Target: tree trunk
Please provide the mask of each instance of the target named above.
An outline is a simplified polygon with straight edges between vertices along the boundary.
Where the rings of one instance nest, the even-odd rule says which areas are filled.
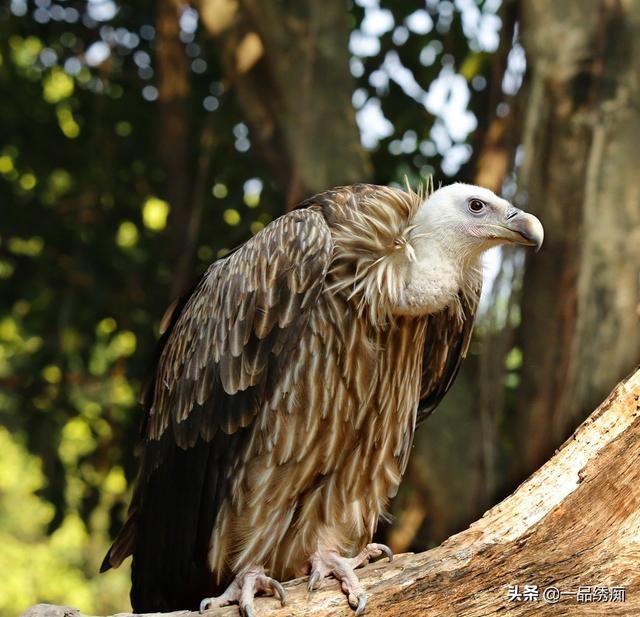
[[[200,147],[201,151],[197,175],[193,173],[190,154],[191,143],[188,104],[191,92],[189,63],[180,38],[180,26],[179,22],[182,6],[178,0],[156,0],[156,11],[158,86],[158,158],[164,172],[163,196],[171,206],[168,230],[170,239],[169,254],[174,265],[168,297],[173,300],[185,291],[193,277],[192,269],[200,221],[204,188],[202,184],[207,170],[202,170],[202,159],[206,159],[207,166],[210,153],[211,129],[206,127]]]
[[[525,156],[520,182],[529,209],[542,219],[546,232],[544,249],[527,265],[522,303],[522,325],[519,335],[523,349],[522,385],[519,396],[521,475],[540,465],[576,422],[640,359],[640,292],[637,279],[640,268],[640,180],[637,167],[637,152],[640,141],[640,0],[530,0],[523,3],[522,34],[529,64],[530,82],[526,95],[528,107],[523,140]]]
[[[379,562],[360,570],[360,578],[369,597],[367,613],[370,617],[417,615],[424,617],[503,615],[507,616],[608,615],[640,615],[640,580],[637,567],[640,562],[640,369],[618,387],[561,448],[557,454],[511,495],[464,531],[448,539],[439,547],[421,554],[399,554],[392,563]],[[257,614],[278,617],[353,615],[335,580],[326,578],[310,596],[303,578],[285,584],[289,601],[283,609],[273,597],[256,600]],[[26,611],[22,617],[81,617],[76,609],[39,604]],[[206,613],[212,615],[238,617],[237,606]],[[170,615],[197,616],[184,610]]]
[[[360,141],[351,100],[354,84],[349,72],[348,13],[342,0],[301,0],[296,2],[276,3],[269,0],[200,0],[199,5],[203,23],[219,44],[224,72],[234,88],[245,118],[251,129],[251,136],[268,163],[274,176],[286,192],[289,208],[306,196],[335,185],[367,181],[371,171]]]
[[[504,378],[504,359],[513,344],[513,328],[494,325],[494,313],[504,312],[503,302],[497,300],[476,324],[476,339],[482,343],[468,355],[452,388],[426,426],[421,428],[415,436],[415,447],[400,491],[392,506],[393,521],[382,526],[376,535],[395,550],[404,551],[435,544],[466,527],[499,498],[509,493],[504,489],[505,479],[500,466],[500,441],[499,428],[505,395]],[[490,189],[499,194],[513,169],[515,154],[520,143],[524,101],[505,95],[502,85],[519,13],[519,3],[502,3],[499,13],[502,24],[499,49],[491,55],[487,87],[474,110],[478,120],[478,126],[471,136],[472,156],[459,171],[458,178]],[[501,103],[508,103],[510,111],[505,117],[495,111]],[[503,268],[501,277],[512,278],[509,268]],[[509,302],[516,302],[520,299],[513,293]],[[502,247],[502,255],[509,254],[509,248]]]

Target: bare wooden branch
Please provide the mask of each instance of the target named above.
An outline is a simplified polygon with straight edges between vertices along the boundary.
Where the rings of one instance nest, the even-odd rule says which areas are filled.
[[[360,577],[369,597],[367,616],[419,615],[423,617],[504,615],[511,616],[580,615],[640,615],[640,388],[640,369],[615,389],[610,396],[579,428],[557,453],[511,495],[464,531],[447,539],[441,546],[420,554],[402,554],[391,563],[379,562],[360,570]],[[335,579],[326,579],[310,596],[303,578],[286,583],[288,602],[283,609],[273,597],[256,600],[257,613],[263,616],[284,617],[353,615]],[[76,609],[41,604],[28,609],[22,617],[83,617]],[[525,585],[537,585],[538,600],[509,599],[509,585],[518,585],[521,594]],[[552,587],[563,593],[556,604],[543,600],[544,590]],[[238,615],[236,606],[207,613],[212,617]],[[162,617],[196,617],[182,610]],[[580,599],[575,594],[582,588]]]

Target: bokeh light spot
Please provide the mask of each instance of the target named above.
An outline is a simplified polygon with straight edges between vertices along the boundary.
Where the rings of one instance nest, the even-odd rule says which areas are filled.
[[[143,205],[143,222],[146,227],[154,231],[159,231],[165,228],[167,223],[167,219],[170,209],[169,203],[157,197],[149,197]]]
[[[60,368],[55,365],[51,364],[44,367],[42,371],[42,376],[48,383],[55,384],[60,382],[62,377],[62,373]]]
[[[131,248],[137,244],[139,235],[136,225],[130,221],[123,221],[119,227],[116,236],[116,243],[122,248]]]
[[[48,76],[43,81],[43,97],[48,103],[55,104],[71,96],[74,91],[74,83],[73,78],[68,75],[62,68],[56,66],[52,68]]]
[[[228,189],[226,185],[222,183],[216,183],[212,189],[212,193],[216,198],[220,199],[225,198],[228,194]]]
[[[223,218],[226,223],[231,226],[237,226],[241,222],[241,218],[240,214],[237,210],[233,209],[226,209],[223,214]]]

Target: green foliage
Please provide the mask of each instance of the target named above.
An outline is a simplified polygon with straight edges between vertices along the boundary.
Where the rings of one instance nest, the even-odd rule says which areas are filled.
[[[95,558],[107,545],[107,516],[109,503],[125,490],[126,484],[121,470],[108,474],[103,490],[103,501],[85,524],[71,504],[61,523],[53,533],[47,532],[54,515],[53,505],[38,495],[46,483],[41,463],[37,456],[32,455],[5,429],[0,426],[0,544],[0,567],[3,573],[3,583],[0,587],[0,614],[8,616],[39,601],[80,606],[89,613],[114,613],[127,605],[128,574],[127,567],[106,579],[95,577],[95,570],[99,565]],[[64,429],[67,434],[66,452],[76,455],[87,448],[85,428],[74,434],[79,424],[73,419]],[[77,473],[71,472],[70,479],[82,485]],[[68,440],[80,438],[77,451]]]

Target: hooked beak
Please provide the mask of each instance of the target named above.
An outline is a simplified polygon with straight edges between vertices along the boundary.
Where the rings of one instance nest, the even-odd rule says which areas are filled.
[[[503,226],[507,232],[506,239],[511,242],[518,244],[535,247],[537,253],[542,245],[544,237],[544,230],[542,225],[538,218],[531,214],[525,212],[516,208],[510,208]]]

